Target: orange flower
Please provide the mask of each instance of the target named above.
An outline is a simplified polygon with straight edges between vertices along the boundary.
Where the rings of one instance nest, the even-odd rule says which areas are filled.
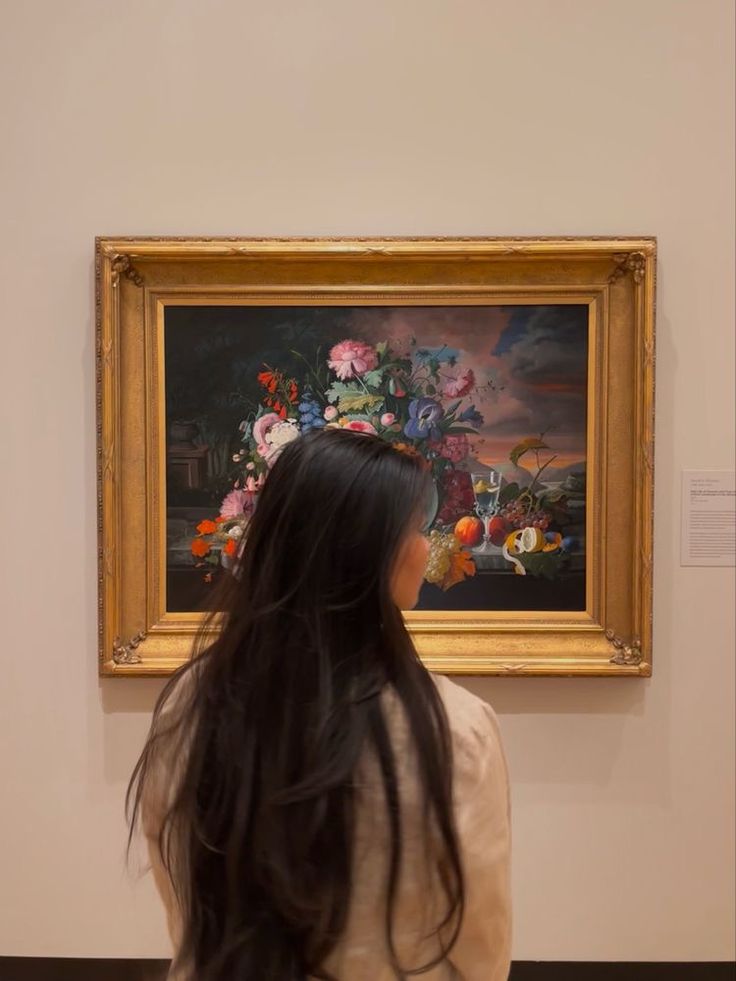
[[[228,520],[227,516],[221,515],[216,518],[215,519],[215,523],[218,524],[222,523]]]
[[[199,523],[196,527],[197,532],[201,535],[211,534],[217,530],[216,522],[206,519]]]
[[[429,463],[413,445],[402,442],[392,443],[393,449],[413,459],[418,460],[425,469],[429,469]]]
[[[293,404],[297,401],[298,395],[298,391],[296,383],[293,379],[289,383],[289,387],[288,398],[290,403]]]
[[[420,457],[421,455],[417,449],[413,445],[402,442],[393,443],[393,449],[410,457]]]
[[[235,556],[237,549],[237,542],[233,539],[229,539],[226,543],[223,549],[224,554],[228,556]]]
[[[199,557],[204,557],[210,552],[210,544],[202,538],[196,538],[192,541],[191,550],[193,555]]]

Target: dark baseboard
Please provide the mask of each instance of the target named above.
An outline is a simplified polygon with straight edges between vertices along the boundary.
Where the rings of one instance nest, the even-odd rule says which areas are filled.
[[[655,962],[546,962],[518,961],[513,963],[509,981],[736,981],[736,963],[720,962],[692,963]]]
[[[169,960],[126,959],[0,957],[0,981],[165,981],[169,964]]]
[[[683,963],[585,962],[542,962],[518,961],[513,964],[509,981],[736,981],[736,962]],[[146,960],[0,957],[0,981],[165,981],[169,961],[161,960]]]

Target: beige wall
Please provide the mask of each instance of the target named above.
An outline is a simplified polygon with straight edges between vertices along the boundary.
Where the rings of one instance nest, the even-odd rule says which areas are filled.
[[[0,145],[2,356],[2,603],[0,882],[0,954],[165,955],[164,923],[149,883],[133,886],[123,870],[122,795],[160,683],[96,679],[96,634],[93,238],[95,234],[291,235],[390,234],[657,234],[659,241],[655,633],[655,674],[652,680],[487,679],[466,682],[495,705],[502,719],[514,781],[516,957],[526,959],[729,959],[733,952],[734,682],[733,570],[679,567],[679,481],[681,468],[733,467],[733,3],[729,0],[399,0],[294,2],[237,0],[2,0]]]

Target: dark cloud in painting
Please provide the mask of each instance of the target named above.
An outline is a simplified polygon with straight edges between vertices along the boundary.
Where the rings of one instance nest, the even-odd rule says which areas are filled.
[[[505,354],[513,379],[532,384],[548,381],[552,376],[557,384],[579,390],[584,389],[586,380],[587,312],[585,308],[566,306],[533,307],[529,314],[525,308],[517,309],[492,353],[496,356]]]
[[[587,308],[583,306],[553,306],[517,307],[491,354],[502,364],[510,397],[518,407],[517,413],[509,413],[488,427],[495,435],[518,434],[523,423],[532,433],[552,431],[569,440],[575,433],[580,440],[585,430],[587,387]]]

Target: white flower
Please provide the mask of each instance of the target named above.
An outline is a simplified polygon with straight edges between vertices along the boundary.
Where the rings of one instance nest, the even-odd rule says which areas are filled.
[[[242,537],[243,533],[243,528],[239,525],[234,525],[228,532],[228,537],[232,539],[238,540]]]
[[[272,448],[272,453],[269,454],[269,460],[272,454],[279,451],[289,443],[298,438],[299,432],[296,423],[292,420],[287,420],[274,425],[266,435],[265,440]]]

